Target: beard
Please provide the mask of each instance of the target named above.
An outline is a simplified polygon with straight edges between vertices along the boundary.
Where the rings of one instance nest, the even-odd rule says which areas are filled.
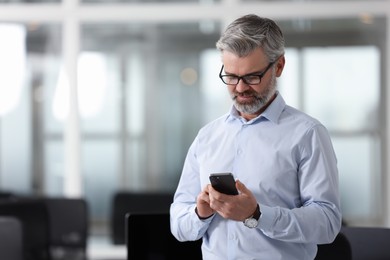
[[[252,90],[253,89],[240,93],[236,92],[232,92],[231,96],[234,102],[235,108],[240,112],[246,114],[255,114],[269,102],[272,98],[276,92],[276,79],[275,72],[276,71],[272,70],[272,75],[268,85],[262,93],[258,93]],[[249,96],[253,97],[252,101],[245,102],[241,102],[236,99],[240,96]]]

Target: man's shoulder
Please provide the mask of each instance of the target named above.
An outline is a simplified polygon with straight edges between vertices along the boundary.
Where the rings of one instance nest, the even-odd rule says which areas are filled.
[[[226,114],[219,116],[221,117],[216,118],[211,121],[208,122],[200,128],[204,131],[212,128],[220,127],[226,122],[229,120],[229,113],[226,113]]]
[[[282,114],[282,118],[281,119],[287,122],[292,122],[298,125],[303,125],[307,127],[312,128],[316,126],[322,125],[322,123],[316,118],[300,110],[290,106],[286,105]]]
[[[222,129],[224,129],[229,120],[229,113],[227,113],[217,118],[210,121],[201,127],[199,131],[198,136],[209,135],[212,133],[214,133],[219,131]]]

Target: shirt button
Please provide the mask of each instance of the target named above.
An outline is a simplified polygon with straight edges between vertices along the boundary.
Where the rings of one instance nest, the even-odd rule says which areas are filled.
[[[229,240],[235,240],[236,239],[235,235],[231,234],[230,236],[229,234]]]

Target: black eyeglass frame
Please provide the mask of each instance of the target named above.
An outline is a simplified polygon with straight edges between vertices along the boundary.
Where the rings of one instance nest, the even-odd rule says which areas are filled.
[[[260,84],[262,79],[268,70],[274,65],[276,61],[272,61],[274,62],[270,62],[268,66],[264,69],[264,71],[258,74],[254,73],[255,74],[247,74],[242,76],[232,75],[222,75],[223,69],[224,69],[224,65],[222,65],[219,75],[220,78],[224,84],[229,85],[237,85],[241,79],[242,79],[245,84],[250,85],[255,85]],[[248,83],[245,77],[249,77],[247,76],[254,77],[252,76],[256,76],[259,78],[259,82],[257,83]],[[237,79],[237,83],[226,83],[223,78],[225,76],[234,77]]]

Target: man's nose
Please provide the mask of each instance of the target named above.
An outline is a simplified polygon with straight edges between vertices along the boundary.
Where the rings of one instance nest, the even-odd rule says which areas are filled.
[[[240,77],[239,81],[236,86],[236,91],[239,92],[243,92],[249,89],[251,87],[241,78]]]

